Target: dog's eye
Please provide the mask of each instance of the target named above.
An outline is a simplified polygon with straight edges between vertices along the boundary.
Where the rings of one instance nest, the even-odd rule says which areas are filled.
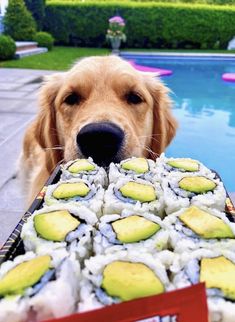
[[[64,103],[65,103],[72,106],[72,105],[79,104],[81,99],[81,97],[77,94],[73,92],[74,93],[72,93],[65,98]]]
[[[126,97],[128,104],[135,104],[135,105],[139,104],[143,102],[143,100],[140,95],[134,92],[129,92],[126,96]]]

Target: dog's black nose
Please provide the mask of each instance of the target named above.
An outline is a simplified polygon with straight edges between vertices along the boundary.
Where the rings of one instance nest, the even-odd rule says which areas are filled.
[[[123,130],[116,125],[110,122],[101,122],[97,123],[91,123],[83,127],[80,131],[77,136],[77,143],[80,150],[85,157],[92,157],[95,162],[100,165],[105,166],[114,161],[118,162],[120,152],[124,139],[124,134]]]

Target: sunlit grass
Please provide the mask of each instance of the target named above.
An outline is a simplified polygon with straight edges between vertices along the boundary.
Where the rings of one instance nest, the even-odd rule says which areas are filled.
[[[65,70],[71,67],[74,62],[80,58],[88,56],[99,55],[105,55],[110,53],[110,50],[106,49],[87,48],[65,47],[55,46],[53,50],[49,52],[31,56],[26,57],[16,60],[12,60],[8,61],[0,62],[0,67],[24,68],[29,69],[55,70]]]

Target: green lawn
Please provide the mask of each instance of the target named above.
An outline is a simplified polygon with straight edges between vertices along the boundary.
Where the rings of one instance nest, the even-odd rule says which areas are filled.
[[[0,67],[24,68],[33,69],[58,70],[65,70],[69,69],[74,62],[78,59],[82,57],[96,55],[105,55],[111,52],[109,49],[85,48],[67,47],[58,47],[54,47],[52,51],[38,55],[31,56],[16,60],[0,62]],[[215,50],[169,50],[161,49],[163,50],[149,49],[126,49],[122,52],[128,51],[145,52],[165,52],[188,53],[224,53],[228,54],[231,53],[235,53],[235,51]]]
[[[31,69],[58,70],[66,70],[71,67],[72,64],[78,59],[82,57],[96,55],[102,55],[109,54],[111,50],[105,49],[86,48],[66,47],[54,47],[52,51],[45,53],[22,58],[18,60],[12,60],[8,61],[0,62],[0,67],[25,68]]]

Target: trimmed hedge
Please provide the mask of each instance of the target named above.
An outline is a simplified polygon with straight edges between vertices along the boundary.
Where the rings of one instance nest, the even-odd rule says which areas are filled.
[[[42,30],[43,26],[43,22],[45,13],[45,0],[24,0],[25,3],[28,10],[32,13],[33,17],[35,20],[37,25],[37,29],[40,30]]]
[[[130,1],[116,2],[97,2],[93,1],[89,2],[54,1],[46,6],[46,21],[45,29],[51,33],[58,43],[74,45],[100,47],[105,45],[105,36],[108,25],[108,19],[118,12],[126,21],[127,47],[155,48],[209,48],[226,48],[228,42],[235,34],[235,6],[190,5],[186,4],[157,3],[153,2],[136,2]]]
[[[37,42],[39,47],[45,47],[49,50],[51,50],[53,47],[54,43],[54,39],[51,34],[50,34],[46,32],[37,32],[34,37],[34,41],[36,41]]]
[[[10,0],[7,9],[6,13],[3,19],[4,27],[4,33],[10,36],[15,40],[32,40],[32,39],[36,32],[36,25],[34,20],[31,14],[27,9],[25,4],[23,0]]]
[[[0,35],[0,61],[3,60],[5,60],[13,58],[16,50],[16,46],[14,40],[9,36],[4,35]]]

